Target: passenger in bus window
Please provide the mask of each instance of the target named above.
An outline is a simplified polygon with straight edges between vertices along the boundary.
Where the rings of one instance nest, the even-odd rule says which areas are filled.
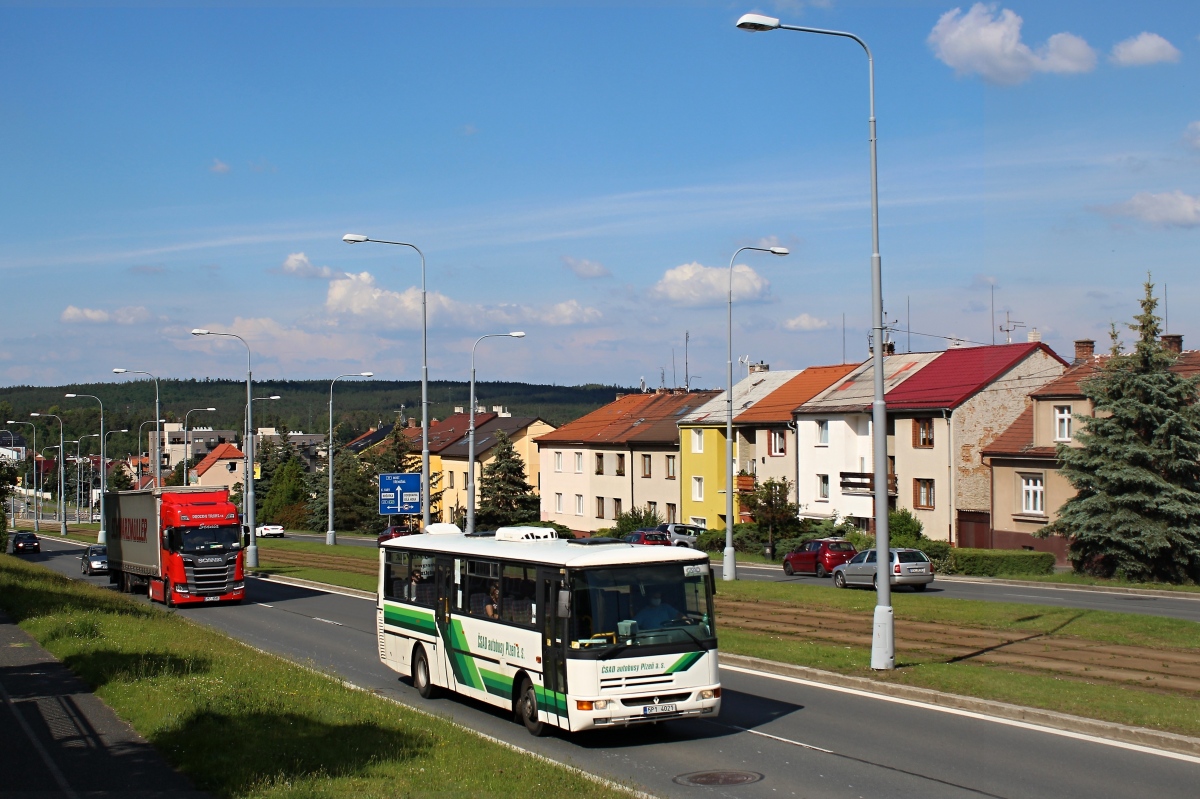
[[[490,589],[488,595],[488,600],[484,608],[486,616],[490,619],[500,619],[499,590],[497,586],[493,584]]]
[[[680,617],[679,611],[662,601],[662,593],[656,590],[650,593],[648,604],[637,613],[634,618],[640,629],[660,629],[664,623]]]

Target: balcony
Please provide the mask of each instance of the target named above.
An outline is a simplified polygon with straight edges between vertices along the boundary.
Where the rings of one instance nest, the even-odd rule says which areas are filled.
[[[867,472],[840,472],[840,487],[843,493],[852,494],[870,494],[874,492],[874,474]],[[892,472],[888,477],[888,494],[896,497],[898,493],[897,484],[897,476]]]

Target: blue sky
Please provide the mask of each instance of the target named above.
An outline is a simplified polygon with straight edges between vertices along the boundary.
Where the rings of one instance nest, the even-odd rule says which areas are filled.
[[[386,379],[419,378],[419,259],[408,248],[341,243],[347,231],[416,243],[427,255],[432,378],[466,379],[471,343],[481,334],[525,329],[527,338],[480,345],[479,378],[571,383],[682,382],[685,330],[694,386],[722,384],[725,366],[725,284],[730,256],[741,245],[780,244],[793,250],[787,259],[742,252],[735,270],[734,351],[782,369],[842,361],[857,360],[865,357],[870,308],[866,58],[852,41],[783,31],[749,34],[733,27],[741,13],[758,10],[794,24],[854,31],[871,45],[875,61],[885,308],[916,350],[942,349],[951,337],[990,344],[1007,311],[1068,358],[1075,338],[1107,339],[1108,322],[1131,320],[1147,269],[1169,293],[1170,329],[1199,347],[1197,257],[1200,217],[1200,5],[1190,2],[828,2],[465,5],[441,8],[385,2],[354,9],[328,4],[144,4],[140,7],[0,5],[0,280],[6,305],[0,335],[0,385],[109,379],[116,365],[174,377],[238,377],[241,349],[189,336],[194,326],[239,333],[252,344],[256,377],[300,379],[369,370]]]

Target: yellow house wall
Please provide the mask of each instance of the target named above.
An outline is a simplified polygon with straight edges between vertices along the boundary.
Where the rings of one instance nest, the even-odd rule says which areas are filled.
[[[680,426],[680,486],[681,522],[690,523],[693,518],[704,518],[708,529],[725,529],[726,499],[726,460],[727,456],[725,428],[684,426]],[[704,479],[704,498],[699,501],[693,499],[693,479],[696,475]],[[703,429],[703,453],[693,452],[693,429]]]
[[[464,475],[467,470],[467,459],[463,457],[438,456],[438,471],[442,472],[441,487],[442,491],[442,521],[452,521],[455,507],[465,509],[467,505],[467,489]],[[525,479],[539,494],[540,464],[538,449],[534,441],[538,436],[552,432],[555,428],[544,422],[538,421],[523,430],[511,439],[514,449],[523,461]],[[494,446],[485,458],[477,462],[475,474],[477,508],[480,498],[480,481],[483,469],[494,460]],[[448,475],[450,471],[454,471],[454,487],[450,489]],[[434,471],[432,455],[430,472]]]

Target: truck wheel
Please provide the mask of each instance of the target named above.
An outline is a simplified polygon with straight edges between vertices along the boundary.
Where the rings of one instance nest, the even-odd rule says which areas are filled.
[[[438,688],[431,681],[429,663],[424,648],[418,644],[415,650],[412,662],[412,677],[414,686],[422,698],[429,699],[436,698],[438,694]]]
[[[522,682],[517,698],[516,707],[517,715],[523,723],[527,730],[533,735],[539,737],[545,734],[547,725],[539,720],[536,694],[533,683],[526,677]]]
[[[168,578],[164,585],[164,605],[168,608],[175,608],[176,606],[173,598],[172,583]]]

